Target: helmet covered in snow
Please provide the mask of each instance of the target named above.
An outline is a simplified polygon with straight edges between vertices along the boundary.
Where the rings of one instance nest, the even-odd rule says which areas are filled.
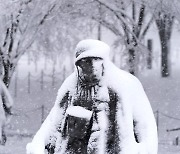
[[[77,44],[75,52],[76,56],[75,62],[76,62],[81,59],[83,58],[92,57],[98,57],[104,59],[109,58],[110,47],[105,43],[101,41],[97,40],[89,39],[85,40],[80,41],[78,44]]]

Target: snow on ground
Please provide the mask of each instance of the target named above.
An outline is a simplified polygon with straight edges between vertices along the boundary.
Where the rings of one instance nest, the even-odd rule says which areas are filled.
[[[180,148],[179,146],[166,145],[162,144],[162,146],[160,143],[159,147],[159,151],[158,154],[179,154]]]
[[[156,118],[157,121],[158,119],[158,125],[159,147],[159,153],[157,154],[174,154],[179,153],[180,149],[180,145],[178,146],[173,145],[174,142],[175,144],[175,138],[179,136],[180,138],[180,130],[178,131],[172,131],[168,132],[166,131],[172,129],[176,128],[180,128],[180,94],[179,96],[180,90],[180,69],[178,70],[174,70],[171,72],[171,76],[167,78],[161,78],[159,72],[153,71],[149,71],[139,77],[142,83],[150,101]],[[157,120],[157,112],[155,111],[159,111],[158,118]]]
[[[25,148],[27,143],[30,142],[31,139],[29,138],[23,138],[15,136],[13,137],[8,138],[8,143],[7,141],[5,148],[4,146],[0,146],[0,154],[25,154],[26,152],[25,153]]]

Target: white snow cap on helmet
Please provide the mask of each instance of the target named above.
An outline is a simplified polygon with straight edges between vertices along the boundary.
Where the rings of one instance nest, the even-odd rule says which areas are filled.
[[[110,47],[105,43],[101,41],[97,40],[89,39],[88,39],[80,41],[77,45],[76,48],[75,52],[76,50],[76,57],[75,62],[83,58],[90,57],[98,57],[104,59],[110,58],[109,57]]]

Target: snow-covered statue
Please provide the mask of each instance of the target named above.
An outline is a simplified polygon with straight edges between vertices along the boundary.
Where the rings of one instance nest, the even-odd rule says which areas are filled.
[[[96,40],[84,40],[79,42],[76,48],[75,68],[75,72],[70,75],[65,81],[59,90],[56,102],[50,113],[33,139],[32,142],[27,145],[27,154],[43,154],[47,153],[54,154],[157,154],[157,131],[154,116],[148,99],[141,84],[137,78],[130,74],[117,68],[109,59],[109,53],[110,49],[108,45],[103,42]]]

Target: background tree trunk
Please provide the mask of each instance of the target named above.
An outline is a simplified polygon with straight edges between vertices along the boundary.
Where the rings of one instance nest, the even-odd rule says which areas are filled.
[[[152,39],[148,39],[147,42],[148,53],[147,58],[147,67],[148,69],[152,69],[152,48],[153,44]]]
[[[161,76],[164,77],[168,77],[170,74],[169,54],[170,52],[170,40],[172,32],[173,21],[174,17],[169,14],[164,14],[161,12],[159,12],[159,16],[157,20],[156,21],[157,29],[158,27],[160,41],[161,47]]]
[[[128,50],[129,54],[129,73],[133,74],[134,76],[136,72],[135,73],[136,68],[134,67],[136,67],[135,62],[135,49],[132,48]]]
[[[14,74],[10,71],[14,71],[12,70],[12,66],[8,60],[7,62],[3,62],[4,64],[4,70],[3,81],[7,88],[9,87],[11,79],[11,74]],[[1,93],[2,97],[3,105],[5,112],[6,117],[11,115],[12,114],[11,111],[11,105],[9,105],[9,103],[4,93],[2,91],[2,95]]]
[[[169,44],[170,40],[167,39],[164,35],[164,34],[162,35],[160,35],[161,43],[161,75],[162,77],[166,77],[170,75],[170,71],[169,58],[170,42]],[[165,31],[163,32],[165,33]]]

